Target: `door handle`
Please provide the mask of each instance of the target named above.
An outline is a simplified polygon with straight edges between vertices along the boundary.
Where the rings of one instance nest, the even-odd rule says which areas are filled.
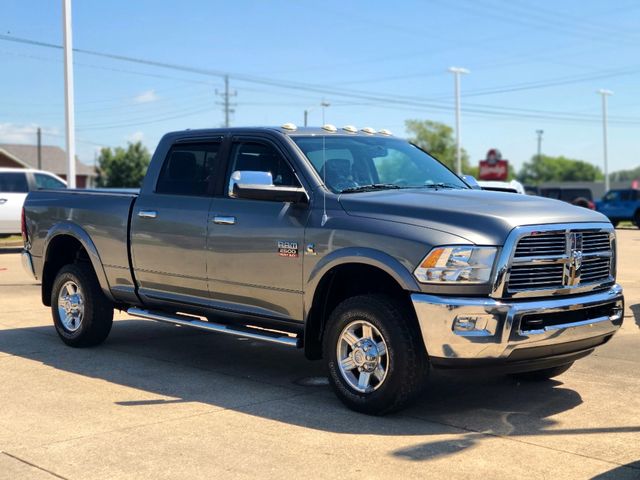
[[[138,212],[138,216],[141,218],[146,218],[153,219],[157,217],[157,213],[156,211],[146,210],[141,210]]]
[[[213,221],[215,224],[228,225],[234,225],[236,222],[236,217],[232,216],[214,216]]]

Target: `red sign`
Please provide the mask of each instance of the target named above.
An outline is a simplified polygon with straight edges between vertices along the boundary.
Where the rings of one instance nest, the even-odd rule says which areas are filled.
[[[501,153],[498,149],[490,149],[487,153],[487,158],[484,160],[480,160],[479,165],[479,179],[482,180],[506,181],[508,177],[508,160],[503,160]]]

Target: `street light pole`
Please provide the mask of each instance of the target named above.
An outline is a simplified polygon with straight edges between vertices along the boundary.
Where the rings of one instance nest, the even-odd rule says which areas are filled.
[[[68,188],[76,188],[75,142],[75,125],[74,102],[73,58],[72,26],[71,9],[71,0],[62,0],[63,8],[63,28],[64,62],[65,100],[66,136],[65,134],[68,166],[67,164],[67,184]]]
[[[537,160],[540,161],[541,157],[541,150],[542,136],[544,132],[544,131],[540,129],[541,130],[536,130],[537,138]]]
[[[613,94],[611,90],[601,89],[597,93],[601,95],[602,99],[602,109],[603,131],[603,142],[604,164],[605,192],[609,191],[610,187],[608,168],[608,152],[607,129],[607,97]]]
[[[450,67],[448,71],[454,74],[455,96],[455,112],[456,150],[456,169],[458,175],[462,175],[461,148],[461,137],[460,116],[461,112],[460,105],[460,74],[469,74],[469,70],[461,67]]]

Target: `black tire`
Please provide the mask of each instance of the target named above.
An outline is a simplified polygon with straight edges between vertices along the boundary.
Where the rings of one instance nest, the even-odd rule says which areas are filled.
[[[98,345],[106,339],[110,332],[113,320],[113,305],[102,292],[95,274],[90,264],[80,263],[63,266],[57,274],[53,284],[51,299],[51,306],[54,325],[58,334],[64,343],[73,347],[88,347]],[[77,329],[73,331],[66,327],[60,316],[58,307],[60,291],[69,282],[73,282],[79,287],[83,301],[83,313]]]
[[[633,222],[636,226],[636,227],[640,228],[640,210],[639,210],[635,212],[633,218]]]
[[[522,381],[545,381],[558,376],[564,373],[572,367],[573,362],[567,364],[549,368],[534,371],[511,374],[514,379]]]
[[[615,219],[610,219],[611,224],[615,227],[614,228],[618,226],[619,222],[619,220]]]
[[[419,396],[427,380],[429,369],[429,362],[421,335],[411,312],[395,299],[385,295],[362,295],[346,299],[334,309],[328,321],[323,340],[323,355],[328,368],[330,382],[338,398],[349,408],[362,413],[374,415],[383,415],[401,409]],[[361,392],[352,387],[342,375],[338,362],[338,341],[345,329],[357,321],[364,321],[374,326],[386,344],[387,353],[386,366],[386,374],[372,392]],[[351,355],[356,353],[352,348]]]

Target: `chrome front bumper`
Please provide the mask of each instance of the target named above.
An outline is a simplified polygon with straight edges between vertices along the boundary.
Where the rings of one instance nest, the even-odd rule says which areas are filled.
[[[436,296],[416,293],[411,296],[427,351],[434,364],[440,363],[446,366],[471,366],[475,363],[496,363],[537,359],[574,352],[587,351],[607,341],[621,326],[624,313],[624,302],[621,286],[615,285],[607,290],[595,293],[568,297],[547,297],[543,299],[527,301],[517,300],[503,301],[486,298],[467,298]],[[551,313],[554,321],[533,330],[528,322],[525,329],[523,318],[541,318]],[[568,317],[567,322],[562,321],[563,313]],[[603,316],[603,309],[609,312]],[[593,318],[588,317],[593,311]]]

